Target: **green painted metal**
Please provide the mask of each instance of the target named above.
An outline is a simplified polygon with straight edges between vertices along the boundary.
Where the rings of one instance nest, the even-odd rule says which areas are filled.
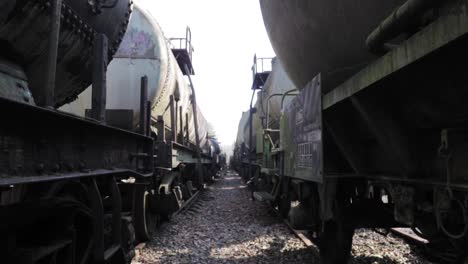
[[[306,85],[294,99],[283,111],[281,123],[281,141],[284,154],[284,161],[285,175],[304,180],[316,182],[323,182],[323,169],[322,116],[322,109],[321,76],[318,75]]]
[[[284,176],[291,177],[294,175],[295,165],[294,167],[295,160],[296,146],[294,143],[294,138],[292,134],[292,131],[289,126],[290,121],[288,116],[282,113],[280,121],[280,148],[283,153],[284,157]]]

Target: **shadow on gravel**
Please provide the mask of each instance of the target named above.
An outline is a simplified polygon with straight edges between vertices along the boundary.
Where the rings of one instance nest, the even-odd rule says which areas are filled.
[[[382,264],[400,264],[401,262],[393,260],[386,256],[384,257],[363,256],[362,256],[356,256],[358,257],[353,257],[349,262],[349,264],[358,264],[356,263],[363,264],[377,264],[375,263]]]
[[[177,263],[184,264],[194,263],[207,264],[213,264],[217,263],[224,264],[268,264],[272,263],[277,264],[301,263],[314,264],[319,264],[320,260],[318,250],[314,248],[310,248],[291,250],[285,250],[281,252],[281,249],[285,246],[284,243],[276,243],[274,242],[269,244],[269,248],[258,251],[255,255],[249,256],[244,256],[240,254],[234,257],[217,257],[212,255],[208,256],[202,256],[190,253],[178,254],[177,259]],[[157,263],[175,263],[173,257],[169,256],[166,258],[161,258]]]

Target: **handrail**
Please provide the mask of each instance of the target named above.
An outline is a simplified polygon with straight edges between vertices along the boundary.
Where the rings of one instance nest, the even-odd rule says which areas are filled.
[[[192,35],[190,27],[187,26],[186,29],[186,47],[188,47],[188,49],[190,60],[192,60],[192,53],[194,50],[193,46],[192,45]]]
[[[266,128],[268,131],[269,127],[269,110],[270,100],[274,97],[278,96],[282,96],[284,94],[280,93],[277,93],[270,95],[267,100],[266,122]]]
[[[181,37],[177,38],[169,38],[169,40],[172,46],[178,49],[182,49],[186,50],[189,56],[190,60],[192,60],[192,55],[194,51],[194,48],[192,44],[192,35],[190,27],[187,26],[186,29],[186,34],[185,38]],[[178,42],[178,46],[177,44]]]
[[[298,95],[298,93],[296,94],[291,94],[294,92],[299,90],[296,89],[292,89],[288,91],[283,94],[281,102],[281,109],[283,109],[284,103],[285,98],[288,96],[294,96]]]
[[[274,58],[268,57],[257,57],[257,54],[254,54],[254,62],[252,68],[253,78],[255,79],[256,74],[266,72],[265,68],[265,64],[264,61],[270,60],[268,61],[272,62]],[[258,63],[259,61],[261,66],[260,70],[262,71],[259,71],[259,63]]]

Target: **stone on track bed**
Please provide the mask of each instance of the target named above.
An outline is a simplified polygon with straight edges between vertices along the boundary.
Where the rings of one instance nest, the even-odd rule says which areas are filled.
[[[152,241],[136,251],[136,256],[131,264],[168,263],[319,263],[318,251],[315,247],[307,248],[284,224],[281,220],[274,216],[266,206],[252,201],[250,191],[237,174],[230,172],[209,187],[192,207],[175,217],[169,222],[162,225]],[[354,239],[353,253],[354,257],[349,263],[428,263],[413,255],[412,249],[398,238],[386,239],[369,231],[358,231]]]

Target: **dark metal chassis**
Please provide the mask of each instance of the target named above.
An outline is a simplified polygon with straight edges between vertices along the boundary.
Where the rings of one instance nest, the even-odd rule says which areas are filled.
[[[25,235],[21,230],[29,230],[31,236],[41,228],[37,226],[42,218],[51,221],[62,221],[67,218],[60,214],[54,217],[51,210],[61,210],[48,207],[44,204],[56,204],[61,209],[59,198],[48,195],[56,190],[70,196],[79,188],[70,189],[68,194],[60,189],[76,184],[84,187],[87,191],[86,200],[90,209],[93,221],[93,238],[88,242],[93,244],[93,261],[98,264],[115,259],[123,259],[125,242],[121,237],[121,219],[123,211],[134,212],[137,204],[128,206],[128,200],[139,198],[150,183],[156,183],[153,166],[153,139],[139,134],[104,125],[94,120],[87,120],[46,108],[37,107],[0,98],[0,117],[3,121],[0,130],[0,191],[2,199],[1,215],[4,215],[0,228],[6,236],[21,240]],[[104,225],[104,214],[112,214],[112,243],[105,242]],[[6,256],[5,261],[20,261],[14,252],[3,252],[2,256]],[[121,180],[135,177],[136,183],[126,187]],[[36,248],[32,256],[49,253],[45,250],[41,251]],[[60,234],[65,231],[51,229],[49,235]],[[111,205],[105,205],[105,196],[110,196]],[[121,188],[128,189],[123,197],[120,192]],[[11,244],[4,247],[14,250],[15,246]],[[24,250],[24,255],[29,255],[28,251]],[[76,230],[81,233],[87,230]],[[30,222],[26,219],[36,219]],[[123,199],[125,206],[121,205]]]
[[[54,110],[55,80],[60,31],[61,0],[54,0],[50,12],[51,29],[48,40],[49,44],[46,72],[49,79],[36,96],[41,98],[40,107],[0,98],[0,198],[0,255],[4,263],[108,263],[117,264],[130,262],[132,249],[136,242],[150,239],[158,217],[166,217],[179,208],[181,203],[192,195],[193,186],[187,182],[195,180],[198,190],[203,186],[202,164],[213,176],[216,167],[211,156],[200,154],[199,139],[195,147],[186,140],[177,141],[176,116],[171,117],[172,138],[166,139],[164,122],[151,123],[151,103],[148,99],[147,77],[143,76],[141,84],[140,119],[140,133],[106,125],[106,77],[109,47],[108,38],[103,34],[95,34],[93,46],[93,86],[91,120]],[[127,110],[113,112],[115,124],[132,128],[133,122],[125,119],[121,114],[129,116]],[[180,136],[188,139],[189,127],[186,123],[186,128]],[[199,169],[198,177],[192,176],[196,163]],[[197,108],[192,84],[192,105]],[[151,125],[157,125],[157,135],[151,132]],[[177,50],[181,54],[191,54],[191,50]],[[171,113],[177,113],[171,101]],[[193,73],[193,69],[186,69],[186,73]],[[161,185],[166,189],[161,193]]]
[[[148,173],[152,173],[150,156],[152,152],[153,139],[139,134],[104,125],[93,120],[88,120],[45,108],[37,107],[0,98],[0,116],[3,121],[0,130],[0,146],[2,163],[0,167],[1,180],[0,185],[5,186],[16,184],[50,181],[50,178],[59,179],[70,179],[99,174],[118,174],[127,173],[131,175],[142,177]],[[141,152],[147,155],[142,157]]]
[[[55,210],[43,204],[60,204],[59,198],[51,197],[47,194],[70,185],[84,186],[87,194],[86,203],[92,211],[93,221],[93,237],[90,242],[93,246],[93,263],[119,263],[128,252],[129,244],[146,239],[147,235],[145,214],[140,207],[144,205],[145,193],[150,192],[152,213],[157,214],[160,209],[167,211],[176,210],[169,201],[158,193],[162,179],[167,173],[176,174],[183,178],[173,184],[185,184],[189,179],[198,184],[198,178],[192,174],[197,160],[194,148],[170,141],[156,141],[151,137],[109,126],[91,119],[86,119],[49,109],[0,98],[0,117],[3,121],[0,127],[0,195],[1,200],[0,215],[4,215],[0,228],[7,237],[22,238],[35,233],[23,234],[21,229],[35,232],[41,228],[33,227],[43,219],[53,217],[47,221],[60,221],[66,215],[51,216],[50,210]],[[137,238],[122,237],[122,217],[131,216]],[[112,215],[112,234],[105,234],[105,215]],[[202,161],[206,170],[211,168],[212,158],[202,154]],[[9,256],[14,259],[8,261],[17,261],[17,256],[3,251],[2,255]],[[181,164],[189,167],[183,174],[180,168]],[[76,192],[77,188],[73,187],[68,193]],[[60,234],[63,230],[49,230]],[[109,236],[114,239],[112,243],[108,243]],[[37,221],[28,221],[28,217]],[[69,245],[65,243],[55,247]],[[6,250],[12,245],[5,245]],[[133,178],[133,182],[126,181]],[[41,250],[41,254],[48,253]]]
[[[396,226],[416,227],[431,236],[431,241],[445,241],[438,250],[449,250],[449,243],[461,249],[451,261],[460,261],[460,255],[466,255],[466,212],[468,205],[468,109],[466,105],[468,76],[465,72],[468,67],[468,26],[467,1],[448,1],[437,10],[440,15],[437,19],[336,88],[326,87],[321,89],[329,92],[322,96],[323,140],[323,179],[298,179],[284,172],[285,162],[297,164],[295,160],[290,161],[282,149],[271,150],[271,157],[276,165],[272,167],[264,166],[273,162],[263,160],[269,157],[257,149],[257,153],[237,153],[237,167],[260,190],[268,190],[273,196],[272,203],[281,209],[282,200],[299,200],[308,210],[295,214],[290,212],[289,219],[304,224],[304,218],[311,229],[326,243],[340,244],[345,238],[336,233],[327,231],[330,221],[337,225],[339,230],[348,230],[361,227],[374,228],[388,228]],[[389,198],[386,202],[381,201],[384,196]],[[336,248],[337,252],[349,250]],[[249,158],[257,161],[250,164]],[[459,205],[464,208],[460,213]]]

